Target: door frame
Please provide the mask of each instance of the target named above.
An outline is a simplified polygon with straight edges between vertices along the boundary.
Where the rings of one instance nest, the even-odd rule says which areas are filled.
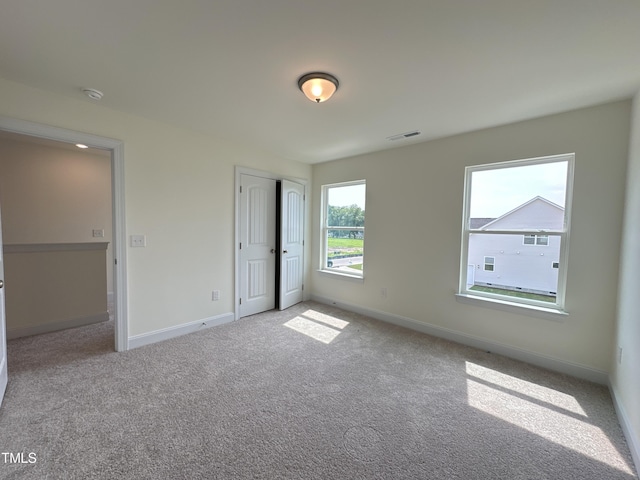
[[[73,144],[80,143],[93,147],[111,151],[111,165],[112,215],[113,228],[112,239],[113,243],[114,273],[113,278],[114,284],[115,350],[121,352],[129,349],[127,306],[127,277],[125,203],[124,194],[125,190],[124,171],[124,146],[123,141],[95,135],[3,116],[0,115],[0,130],[15,133]]]
[[[234,196],[235,200],[235,213],[234,217],[235,221],[234,252],[234,270],[235,274],[234,287],[234,320],[240,319],[240,307],[239,303],[241,290],[240,280],[241,278],[240,271],[241,267],[240,260],[240,251],[239,247],[240,241],[240,218],[241,214],[240,201],[240,188],[242,175],[250,175],[278,181],[287,180],[301,184],[305,187],[305,191],[308,196],[308,180],[300,178],[276,174],[275,173],[236,165],[235,170]],[[305,250],[303,271],[306,276],[306,251],[308,247],[305,244]],[[305,206],[305,233],[307,228],[307,212]]]

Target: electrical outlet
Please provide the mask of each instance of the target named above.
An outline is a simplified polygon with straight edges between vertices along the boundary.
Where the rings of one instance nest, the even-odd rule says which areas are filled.
[[[213,290],[212,293],[212,301],[219,301],[220,299],[220,290]]]
[[[144,235],[131,235],[130,238],[130,243],[131,247],[146,247],[146,236]]]
[[[96,238],[103,238],[104,236],[104,229],[93,229],[92,232],[92,236]]]

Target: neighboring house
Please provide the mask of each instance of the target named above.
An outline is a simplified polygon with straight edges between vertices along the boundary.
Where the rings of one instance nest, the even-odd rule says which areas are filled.
[[[469,239],[468,262],[468,285],[481,285],[535,293],[555,295],[558,281],[558,263],[560,247],[560,237],[542,234],[531,235],[498,235],[472,234]],[[542,197],[538,196],[495,219],[471,219],[471,228],[486,230],[509,230],[513,229],[558,230],[562,228],[564,220],[564,208]]]

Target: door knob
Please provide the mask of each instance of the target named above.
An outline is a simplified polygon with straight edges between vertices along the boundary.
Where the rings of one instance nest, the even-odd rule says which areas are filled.
[[[0,280],[0,289],[3,288],[4,284],[3,280]]]
[[[287,254],[288,252],[288,250],[283,250],[283,254]]]
[[[271,254],[275,253],[275,249],[272,248],[270,251]]]

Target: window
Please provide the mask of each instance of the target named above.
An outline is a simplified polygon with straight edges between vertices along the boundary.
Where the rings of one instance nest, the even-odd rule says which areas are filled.
[[[321,270],[349,276],[362,277],[364,264],[365,208],[366,185],[364,180],[344,183],[327,185],[322,186],[323,222],[321,243],[322,247]]]
[[[495,257],[491,257],[485,256],[484,259],[484,270],[487,271],[494,271],[495,261]]]
[[[464,295],[563,311],[564,304],[571,194],[573,174],[574,154],[467,167],[465,173],[465,194],[459,293]]]
[[[548,235],[524,235],[524,237],[523,244],[528,245],[540,245],[547,246],[548,244]]]

